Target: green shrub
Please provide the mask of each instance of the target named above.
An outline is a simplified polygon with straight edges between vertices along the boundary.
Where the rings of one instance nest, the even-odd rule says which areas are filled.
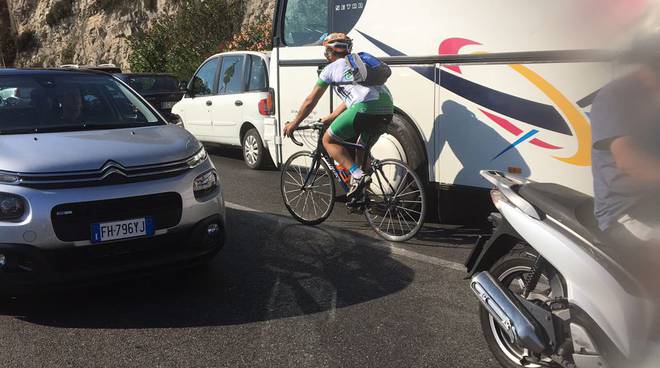
[[[62,50],[60,59],[60,63],[63,64],[74,64],[75,50],[76,45],[75,42],[69,42],[69,44]]]
[[[22,52],[30,52],[34,50],[38,47],[39,43],[34,31],[24,31],[17,37],[16,42],[16,49],[19,53]]]
[[[228,42],[235,31],[240,25],[244,10],[241,0],[191,0],[182,3],[180,8],[175,15],[164,15],[156,19],[151,28],[144,32],[134,34],[129,40],[132,51],[129,60],[132,72],[164,72],[171,73],[182,79],[188,80],[202,61],[217,51],[220,44]]]
[[[232,39],[225,45],[222,44],[218,47],[220,52],[227,51],[241,50],[256,51],[263,51],[270,50],[272,47],[271,35],[272,31],[272,18],[267,15],[260,15],[254,22],[243,28],[240,32],[236,33]]]
[[[73,15],[73,0],[59,0],[54,3],[49,11],[46,16],[46,21],[48,25],[52,27],[60,22],[60,21]]]

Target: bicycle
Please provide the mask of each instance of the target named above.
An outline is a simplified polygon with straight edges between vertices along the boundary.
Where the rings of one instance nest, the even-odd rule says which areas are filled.
[[[365,188],[359,200],[346,203],[350,213],[363,212],[370,226],[384,239],[397,242],[409,240],[418,232],[423,225],[427,208],[425,191],[419,176],[403,161],[392,159],[378,160],[371,156],[371,147],[360,144],[359,139],[357,144],[345,142],[341,145],[363,152],[366,164],[365,175],[370,175],[371,181]],[[307,225],[317,225],[326,220],[332,212],[336,199],[335,180],[346,194],[349,189],[334,161],[323,147],[322,138],[327,126],[317,122],[304,126],[298,127],[296,131],[312,130],[318,133],[315,151],[300,151],[291,156],[282,167],[281,182],[281,193],[287,209],[296,220]],[[292,135],[292,141],[299,146],[304,146]]]

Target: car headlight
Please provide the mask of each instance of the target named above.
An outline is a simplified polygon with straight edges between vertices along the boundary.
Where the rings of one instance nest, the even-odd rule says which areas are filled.
[[[207,153],[204,148],[203,146],[198,152],[187,161],[188,165],[190,168],[194,168],[198,166],[204,162],[207,158],[208,157]]]
[[[9,173],[1,172],[0,173],[0,183],[9,184],[13,184],[18,182],[19,181],[19,177],[17,175]]]
[[[196,177],[193,184],[194,197],[198,199],[203,196],[214,191],[218,187],[219,183],[217,174],[215,170],[212,170]]]
[[[183,121],[179,115],[175,114],[170,114],[170,123],[178,126],[183,127]]]
[[[27,205],[24,199],[18,196],[12,195],[13,194],[0,193],[0,221],[12,221],[17,220],[23,217],[26,211]]]

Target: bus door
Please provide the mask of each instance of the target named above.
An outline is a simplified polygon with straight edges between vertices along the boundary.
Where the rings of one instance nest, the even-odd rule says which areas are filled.
[[[329,7],[332,0],[288,0],[279,4],[276,24],[274,53],[271,58],[272,72],[271,85],[276,89],[277,109],[280,135],[286,122],[291,121],[296,115],[303,100],[309,95],[318,79],[319,70],[327,63],[323,57],[324,49],[321,43],[322,38],[330,31],[330,18]],[[316,142],[311,131],[306,131],[304,139],[298,139],[305,143],[305,147],[298,147],[288,139],[282,138],[282,162],[286,161],[289,156],[297,151],[314,149]],[[331,94],[329,89],[307,119],[307,122],[317,121],[331,112]]]

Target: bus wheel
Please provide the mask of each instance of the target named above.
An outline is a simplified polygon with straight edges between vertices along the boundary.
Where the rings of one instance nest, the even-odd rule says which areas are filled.
[[[428,180],[428,173],[426,149],[423,141],[417,131],[415,125],[404,116],[400,114],[395,113],[391,124],[389,124],[380,138],[374,145],[371,150],[372,155],[376,158],[381,160],[386,159],[396,159],[407,163],[412,168],[422,181],[426,188],[428,208],[426,212],[428,221],[437,221],[437,210],[435,193]]]
[[[423,181],[427,182],[427,169],[425,164],[426,158],[425,150],[414,125],[403,116],[399,114],[394,114],[392,123],[387,126],[384,133],[372,148],[371,152],[374,157],[381,160],[386,159],[396,159],[406,162],[420,177]]]

